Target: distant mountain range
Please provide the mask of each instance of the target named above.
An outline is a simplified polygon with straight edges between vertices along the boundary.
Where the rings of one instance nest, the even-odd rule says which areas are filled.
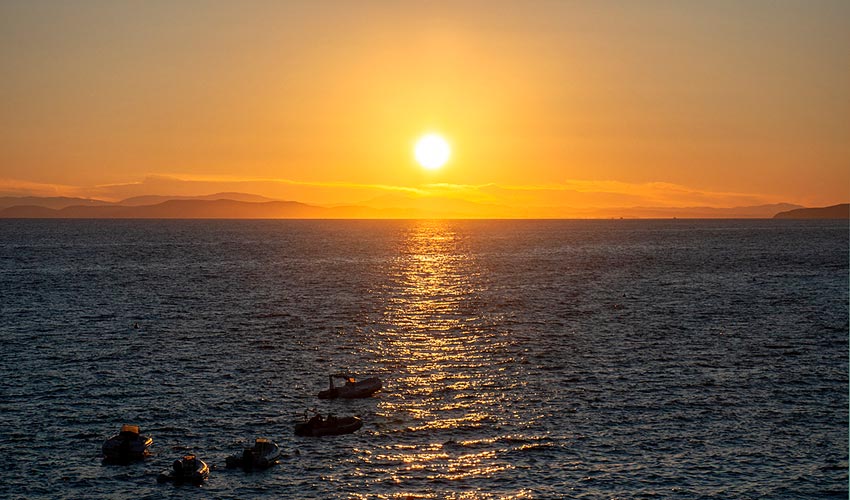
[[[349,215],[344,209],[319,207],[291,201],[246,202],[224,199],[208,200],[188,199],[173,199],[150,205],[126,206],[116,204],[100,206],[84,205],[67,206],[59,209],[31,205],[13,206],[0,211],[0,217],[7,218],[150,218],[163,219],[182,218],[245,219],[268,218],[345,218]],[[378,214],[368,214],[364,212],[363,217],[378,216]]]
[[[0,218],[134,218],[263,219],[291,218],[308,219],[339,219],[352,218],[375,219],[421,218],[673,218],[847,218],[848,204],[818,209],[809,209],[789,204],[777,204],[729,208],[695,207],[672,208],[668,207],[639,207],[571,210],[555,207],[525,207],[519,208],[444,198],[398,197],[371,200],[361,205],[323,207],[294,201],[282,201],[251,194],[227,192],[201,196],[139,196],[116,202],[80,198],[58,197],[0,197]]]
[[[258,195],[232,192],[224,192],[209,195],[197,196],[172,196],[154,195],[138,196],[122,200],[116,204],[124,206],[139,206],[152,205],[172,200],[227,200],[258,203],[276,201],[280,201],[273,199]]]

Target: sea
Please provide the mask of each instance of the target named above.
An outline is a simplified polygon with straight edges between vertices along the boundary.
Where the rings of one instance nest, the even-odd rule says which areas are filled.
[[[809,499],[848,499],[848,225],[845,221],[666,220],[0,220],[0,498],[53,499],[187,498],[424,499]],[[153,437],[152,457],[123,467],[101,463],[101,444],[127,422]],[[225,460],[259,437],[271,438],[284,450],[279,465],[259,473],[225,470]],[[313,438],[293,436],[293,425],[310,412],[361,417],[365,425],[354,434]],[[380,377],[385,388],[373,397],[359,400],[318,400],[330,373]],[[155,477],[176,459],[192,452],[213,468],[209,480],[201,487],[158,484]]]

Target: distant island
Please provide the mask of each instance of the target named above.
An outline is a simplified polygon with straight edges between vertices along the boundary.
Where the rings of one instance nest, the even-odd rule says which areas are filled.
[[[850,219],[850,204],[845,203],[827,207],[813,208],[801,208],[778,213],[773,217],[776,219]]]

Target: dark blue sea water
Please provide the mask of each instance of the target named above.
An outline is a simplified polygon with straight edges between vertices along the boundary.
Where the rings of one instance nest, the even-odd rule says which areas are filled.
[[[848,498],[848,225],[839,221],[198,221],[1,220],[0,229],[0,498],[718,498]],[[135,423],[154,437],[154,457],[130,466],[101,465],[100,445],[124,423]],[[343,370],[382,377],[386,389],[374,399],[320,402],[314,395],[327,385],[326,374]],[[320,438],[295,438],[291,425],[307,409],[362,416],[365,426],[354,435]],[[272,437],[286,452],[280,466],[253,475],[223,470],[225,458],[258,436]],[[215,467],[207,484],[199,488],[157,484],[154,477],[177,457],[191,451]]]

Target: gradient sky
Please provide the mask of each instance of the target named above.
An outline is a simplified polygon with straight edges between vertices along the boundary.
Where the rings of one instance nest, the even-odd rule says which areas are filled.
[[[832,1],[436,2],[262,1],[5,1],[0,4],[0,194],[61,194],[115,199],[136,194],[198,194],[234,190],[315,203],[352,203],[383,196],[436,195],[483,202],[561,207],[735,205],[786,202],[815,206],[847,202],[850,193],[850,1]],[[441,133],[453,144],[453,159],[437,172],[426,172],[414,163],[412,149],[415,138],[431,130]]]

